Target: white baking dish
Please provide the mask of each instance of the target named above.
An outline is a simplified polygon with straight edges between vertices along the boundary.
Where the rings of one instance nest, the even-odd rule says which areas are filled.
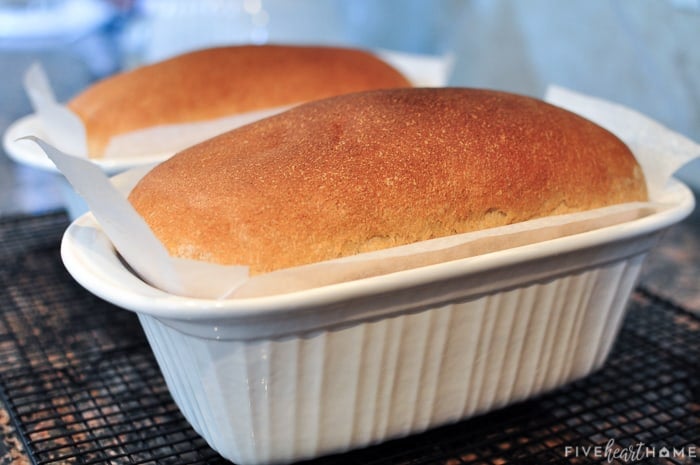
[[[633,221],[580,234],[473,257],[284,295],[233,300],[204,300],[169,295],[144,283],[125,266],[90,213],[70,225],[62,242],[62,256],[67,269],[85,288],[109,302],[137,313],[174,400],[195,430],[226,458],[243,465],[290,462],[368,445],[450,423],[542,393],[591,373],[605,361],[620,326],[626,304],[646,254],[666,228],[684,218],[694,207],[693,195],[683,184],[673,181],[658,200],[668,207],[660,212]]]

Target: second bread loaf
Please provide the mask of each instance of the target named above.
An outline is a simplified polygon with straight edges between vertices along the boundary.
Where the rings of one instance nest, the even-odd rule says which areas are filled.
[[[269,45],[257,46],[249,45],[211,48],[187,53],[156,63],[112,76],[89,87],[68,102],[68,107],[78,115],[86,127],[89,155],[94,158],[102,157],[111,138],[128,132],[162,125],[198,122],[259,110],[285,106],[345,93],[374,89],[411,86],[409,81],[397,70],[371,53],[357,49],[315,46]]]

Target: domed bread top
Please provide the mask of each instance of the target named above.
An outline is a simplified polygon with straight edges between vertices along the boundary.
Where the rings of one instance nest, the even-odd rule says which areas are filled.
[[[96,83],[69,101],[67,106],[80,117],[86,127],[89,154],[93,157],[101,157],[111,137],[136,130],[162,125],[204,121],[257,110],[279,107],[341,94],[373,89],[407,87],[411,84],[399,71],[369,52],[346,48],[312,46],[268,45],[256,46],[252,45],[211,48],[188,53],[112,76]]]
[[[253,274],[552,215],[574,212],[630,201],[643,201],[647,199],[644,176],[632,153],[617,137],[586,119],[536,99],[496,91],[458,88],[414,88],[363,92],[316,101],[226,133],[181,152],[146,174],[130,195],[130,200],[172,255],[224,264],[248,265]]]

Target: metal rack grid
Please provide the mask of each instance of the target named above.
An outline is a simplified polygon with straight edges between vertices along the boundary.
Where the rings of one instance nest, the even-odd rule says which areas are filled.
[[[98,300],[78,286],[63,269],[58,250],[59,239],[68,222],[61,212],[34,217],[19,217],[0,219],[0,394],[32,462],[38,464],[205,464],[225,463],[188,425],[171,399],[135,315]],[[546,395],[489,414],[407,438],[340,455],[314,460],[315,464],[487,464],[626,463],[687,464],[700,461],[700,318],[639,288],[635,293],[622,331],[607,365],[587,378]],[[646,458],[638,461],[641,448]]]

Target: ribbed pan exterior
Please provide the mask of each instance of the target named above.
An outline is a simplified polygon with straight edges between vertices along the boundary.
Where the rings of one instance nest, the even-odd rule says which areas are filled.
[[[643,253],[595,267],[431,308],[416,308],[391,317],[275,339],[245,341],[201,338],[187,335],[146,314],[138,315],[175,401],[196,431],[221,455],[241,465],[283,463],[348,450],[455,422],[551,390],[593,372],[604,363],[621,324],[626,303],[638,275]]]

